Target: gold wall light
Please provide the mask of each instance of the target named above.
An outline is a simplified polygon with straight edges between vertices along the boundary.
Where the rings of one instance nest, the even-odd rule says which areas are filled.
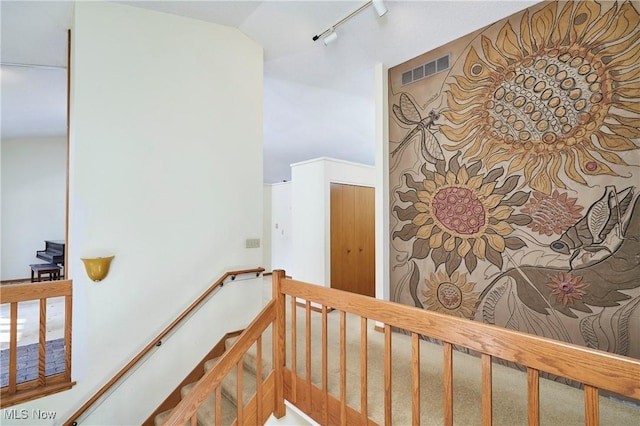
[[[111,262],[115,256],[110,256],[109,257],[81,258],[81,259],[85,266],[86,272],[90,279],[96,282],[103,280],[108,274]]]

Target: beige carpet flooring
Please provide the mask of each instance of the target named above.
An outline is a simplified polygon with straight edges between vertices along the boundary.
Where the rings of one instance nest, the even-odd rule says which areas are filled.
[[[493,409],[494,425],[527,425],[527,383],[525,372],[493,362]],[[481,425],[481,367],[479,358],[454,350],[454,425]],[[421,341],[420,349],[421,369],[421,425],[443,425],[443,347],[437,344]],[[540,417],[542,425],[564,426],[569,425],[584,425],[584,395],[582,390],[541,378],[540,383]],[[394,332],[392,336],[392,419],[394,425],[411,425],[411,340],[409,336]],[[380,390],[384,388],[384,334],[374,330],[374,323],[368,320],[368,415],[379,424],[384,424],[384,397]],[[347,314],[347,404],[357,410],[360,405],[360,319]],[[329,392],[338,398],[340,386],[340,312],[335,311],[328,313],[328,346]],[[640,425],[640,408],[636,405],[600,396],[600,421],[602,425]],[[312,342],[311,347],[311,377],[314,384],[321,388],[321,314],[311,311]],[[305,308],[297,308],[297,371],[300,376],[305,377]],[[271,338],[264,338],[264,353],[271,353]],[[291,346],[288,340],[287,349],[287,366],[291,366]],[[290,340],[290,329],[287,334]]]

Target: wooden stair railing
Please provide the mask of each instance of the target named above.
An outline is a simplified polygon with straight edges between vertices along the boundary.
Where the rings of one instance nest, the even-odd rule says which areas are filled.
[[[482,377],[482,425],[492,425],[492,358],[519,363],[527,369],[528,425],[538,425],[540,420],[540,372],[546,372],[584,384],[585,425],[599,425],[599,389],[606,390],[629,398],[640,399],[640,361],[635,359],[501,328],[494,326],[337,290],[308,284],[285,278],[284,271],[273,271],[274,298],[211,370],[206,373],[174,409],[163,424],[168,425],[197,424],[197,411],[211,395],[215,395],[216,425],[221,424],[221,382],[236,365],[238,402],[235,425],[263,424],[272,412],[278,418],[285,414],[285,398],[320,424],[350,424],[377,425],[369,415],[368,402],[368,375],[367,326],[369,320],[384,322],[384,425],[392,424],[392,369],[391,326],[405,330],[411,334],[411,406],[412,424],[420,424],[420,336],[428,336],[442,341],[443,359],[444,425],[453,425],[454,414],[453,393],[453,357],[454,345],[479,353]],[[242,366],[244,356],[252,345],[256,342],[258,355],[257,365],[262,365],[262,335],[271,324],[273,339],[272,370],[265,380],[258,380],[256,390],[247,403],[243,403]],[[356,409],[347,403],[346,340],[346,314],[360,316],[360,367],[360,408]],[[340,316],[339,357],[339,392],[329,393],[327,329],[327,316],[330,308]],[[313,304],[321,306],[321,373],[320,386],[312,382],[311,313]],[[304,309],[304,377],[298,374],[297,347],[299,343],[296,309],[302,299]],[[287,365],[286,347],[288,327],[290,331],[290,359]],[[288,297],[291,305],[289,327],[286,321],[286,301]]]
[[[333,289],[308,284],[285,278],[284,271],[274,271],[273,276],[277,303],[285,305],[284,296],[291,298],[291,342],[298,342],[295,310],[300,301],[305,301],[305,342],[304,376],[298,374],[297,344],[291,344],[290,363],[283,371],[284,394],[287,399],[320,424],[376,424],[368,413],[367,352],[367,321],[372,320],[384,323],[384,425],[392,424],[391,326],[410,332],[412,349],[411,376],[412,401],[411,406],[412,424],[420,424],[420,361],[419,340],[421,336],[428,336],[443,342],[443,357],[444,425],[453,425],[453,345],[466,348],[479,353],[482,374],[481,403],[483,425],[492,425],[492,357],[517,363],[527,368],[528,425],[538,425],[540,420],[540,373],[545,372],[584,384],[584,418],[587,425],[599,425],[599,389],[606,390],[633,399],[640,399],[640,360],[510,330],[499,327]],[[360,411],[347,404],[345,318],[347,313],[360,317],[361,328],[360,357]],[[327,313],[329,309],[338,310],[340,317],[340,357],[339,396],[328,392],[327,361]],[[310,322],[311,303],[321,306],[321,386],[312,383],[311,368]],[[278,322],[282,334],[285,329],[284,319]],[[278,348],[284,351],[284,342]]]
[[[10,304],[9,341],[9,372],[8,385],[2,388],[0,395],[0,409],[72,388],[75,383],[71,381],[71,354],[72,298],[72,280],[61,280],[59,281],[45,282],[34,284],[19,284],[3,286],[0,298],[0,304]],[[18,304],[22,302],[35,301],[39,301],[38,379],[17,383]],[[65,297],[63,344],[65,349],[65,368],[62,373],[46,376],[46,372],[47,298]]]
[[[163,424],[168,425],[197,424],[197,412],[210,395],[215,394],[215,424],[220,426],[222,417],[221,409],[222,381],[237,366],[237,409],[235,425],[252,425],[263,424],[272,413],[281,418],[285,411],[283,389],[283,368],[285,364],[284,337],[284,298],[275,286],[273,292],[274,298],[243,332],[233,346],[225,352],[215,366],[205,374],[173,410]],[[257,344],[256,375],[256,390],[245,405],[243,396],[243,360],[245,355],[254,344]],[[272,369],[265,379],[262,373],[263,360],[262,349],[262,337],[269,326],[272,326]],[[274,279],[274,284],[280,282]]]
[[[238,276],[255,273],[257,277],[266,270],[261,267],[256,268],[231,271],[226,272],[217,280],[181,314],[153,339],[135,356],[112,378],[81,406],[63,425],[68,426],[75,424],[77,419],[125,375],[140,361],[157,346],[162,343],[162,339],[168,336],[178,325],[201,305],[215,290],[224,285],[225,281],[230,277],[233,281]]]

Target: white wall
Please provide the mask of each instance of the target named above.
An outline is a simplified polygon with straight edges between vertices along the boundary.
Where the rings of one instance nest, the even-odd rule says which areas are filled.
[[[269,224],[271,232],[271,253],[272,269],[284,269],[288,275],[291,271],[293,254],[292,239],[292,186],[291,182],[274,184],[270,185],[271,190],[271,220]]]
[[[1,234],[1,259],[0,280],[6,280],[26,278],[30,276],[29,264],[45,262],[35,257],[36,251],[45,249],[44,240],[65,240],[66,138],[53,138],[15,139],[1,141],[1,206],[2,211]]]
[[[69,415],[160,331],[227,269],[261,266],[263,249],[245,249],[245,239],[262,237],[262,48],[235,29],[110,2],[78,2],[75,6],[72,54],[72,92],[71,103],[69,273],[74,282],[73,361],[72,379],[78,382],[72,390],[28,403],[17,408],[56,410],[61,416]],[[109,410],[101,409],[89,420],[90,424],[140,424],[157,404],[158,394],[166,395],[184,375],[175,365],[193,366],[216,342],[208,338],[192,338],[186,347],[179,347],[174,360],[165,355],[154,366],[161,375],[137,384],[135,394]],[[80,257],[93,253],[114,253],[110,275],[100,283],[91,283],[84,273]],[[228,313],[228,321],[205,321],[206,327],[222,332],[243,311],[250,311],[252,301],[243,297],[233,306],[215,299]]]
[[[291,274],[295,279],[319,285],[330,287],[330,183],[338,183],[374,187],[376,186],[376,167],[328,158],[321,158],[298,163],[292,165],[292,244],[293,256],[291,270]]]

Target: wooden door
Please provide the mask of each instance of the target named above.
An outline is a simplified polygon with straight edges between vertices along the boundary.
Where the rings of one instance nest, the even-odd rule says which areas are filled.
[[[375,296],[375,188],[331,183],[330,203],[331,287],[370,296]]]

